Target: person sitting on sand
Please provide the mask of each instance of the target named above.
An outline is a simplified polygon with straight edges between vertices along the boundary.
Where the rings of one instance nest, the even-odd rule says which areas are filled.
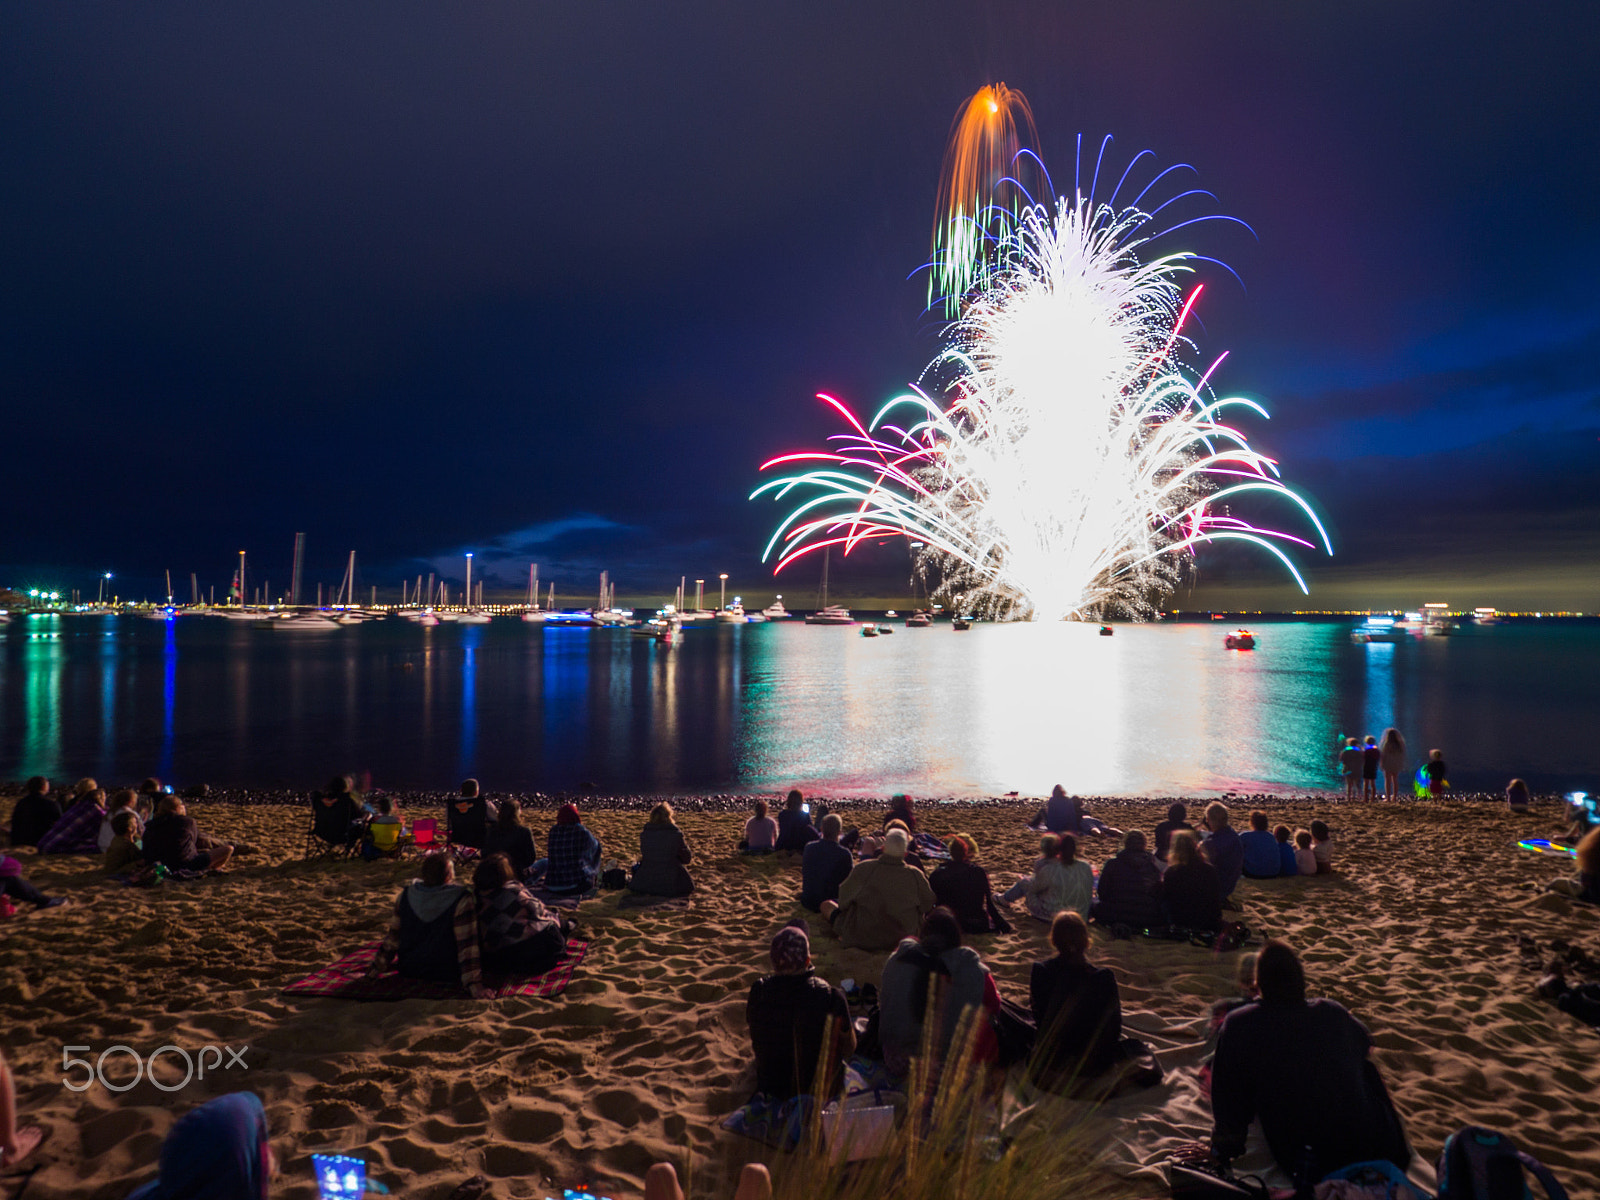
[[[743,837],[738,848],[745,853],[755,855],[763,855],[772,853],[776,846],[778,835],[778,824],[768,813],[768,807],[765,800],[755,800],[753,816],[745,824]]]
[[[1357,798],[1364,762],[1364,754],[1356,737],[1348,737],[1338,755],[1338,763],[1340,768],[1346,800],[1353,801]]]
[[[1173,836],[1171,851],[1171,864],[1162,877],[1162,898],[1167,922],[1172,928],[1209,933],[1220,931],[1222,924],[1221,887],[1217,871],[1199,851],[1197,839],[1192,831],[1180,831]]]
[[[1319,819],[1310,823],[1309,831],[1312,837],[1312,847],[1315,857],[1317,874],[1328,874],[1333,872],[1333,843],[1330,830],[1327,824]]]
[[[510,796],[500,802],[495,821],[487,827],[482,847],[484,856],[503,853],[510,862],[516,877],[521,878],[539,858],[531,831],[522,824],[520,802]]]
[[[908,794],[896,794],[891,796],[889,811],[883,816],[883,828],[887,831],[893,821],[900,821],[911,835],[916,833],[916,821],[913,802]]]
[[[948,909],[954,914],[964,933],[982,934],[1010,931],[1010,926],[994,907],[991,885],[987,872],[975,862],[978,852],[976,841],[967,833],[956,833],[947,844],[950,860],[933,871],[929,879],[931,889],[938,904]]]
[[[462,782],[459,797],[447,807],[447,837],[452,846],[483,850],[487,836],[490,818],[487,800],[482,796],[479,781],[473,777]]]
[[[1224,906],[1236,907],[1229,900],[1243,872],[1244,862],[1244,849],[1239,834],[1230,826],[1230,815],[1227,806],[1219,802],[1212,802],[1206,808],[1204,822],[1208,832],[1201,844],[1202,850],[1210,864],[1216,868]]]
[[[25,1160],[43,1141],[43,1130],[36,1126],[25,1126],[19,1129],[16,1124],[15,1083],[4,1056],[0,1053],[0,1170],[8,1169]]]
[[[106,874],[115,875],[141,869],[144,865],[141,837],[142,833],[137,812],[132,809],[123,809],[112,818],[113,837],[105,852],[103,867]]]
[[[819,908],[846,947],[867,950],[889,950],[920,928],[923,917],[937,905],[932,890],[921,870],[905,863],[909,840],[903,829],[891,829],[885,836],[882,850],[878,858],[858,863],[840,886],[838,902],[824,901]]]
[[[634,893],[671,898],[689,896],[694,890],[694,881],[685,867],[693,858],[692,851],[674,818],[674,812],[670,804],[664,802],[654,805],[640,834],[640,856],[632,871],[628,887]]]
[[[353,847],[361,838],[366,828],[366,817],[359,802],[352,791],[352,781],[347,775],[333,776],[322,792],[313,794],[313,833],[316,838],[333,847]],[[159,812],[164,797],[156,803]]]
[[[1027,889],[1026,904],[1030,915],[1047,923],[1052,922],[1056,913],[1065,910],[1074,911],[1086,919],[1092,907],[1095,881],[1093,870],[1089,863],[1077,857],[1077,838],[1072,834],[1063,834],[1056,841],[1054,858],[1044,860],[1036,869]]]
[[[486,995],[481,983],[481,957],[476,908],[472,892],[455,882],[454,867],[448,852],[433,852],[423,858],[419,878],[404,888],[397,899],[388,928],[368,970],[369,977],[379,977],[392,966],[403,977],[461,985],[475,999]]]
[[[797,788],[788,793],[784,808],[777,816],[778,833],[775,846],[778,851],[802,853],[807,845],[819,839],[820,834],[806,809],[804,796]]]
[[[1068,797],[1061,785],[1057,784],[1053,788],[1043,808],[1038,812],[1030,823],[1031,828],[1044,828],[1054,833],[1077,832],[1079,809],[1075,800]]]
[[[1154,856],[1165,865],[1169,857],[1171,836],[1178,831],[1193,829],[1187,822],[1187,807],[1181,803],[1174,803],[1168,807],[1167,819],[1156,826],[1154,832]]]
[[[1376,737],[1367,734],[1363,743],[1362,788],[1362,799],[1369,801],[1376,800],[1378,771],[1381,759],[1381,754]]]
[[[1038,1032],[1035,1054],[1030,1063],[1030,1075],[1036,1086],[1058,1091],[1078,1078],[1102,1073],[1117,1061],[1122,1028],[1119,990],[1111,969],[1094,966],[1085,956],[1091,939],[1086,922],[1076,912],[1059,912],[1051,923],[1050,940],[1057,953],[1053,959],[1032,965],[1030,981],[1030,1007]]]
[[[1436,798],[1442,796],[1448,787],[1448,769],[1440,749],[1432,749],[1424,769],[1430,796]]]
[[[1600,904],[1600,825],[1589,830],[1574,848],[1577,871],[1577,877],[1554,880],[1547,890],[1590,904]]]
[[[252,1091],[221,1095],[187,1112],[172,1126],[161,1146],[157,1178],[132,1192],[126,1200],[262,1200],[269,1195],[270,1180],[276,1169],[276,1160],[270,1145],[267,1119],[261,1101]]]
[[[880,1033],[885,1065],[893,1076],[902,1077],[910,1071],[911,1061],[927,1047],[940,1061],[946,1056],[968,1010],[979,1010],[974,1049],[977,1062],[994,1062],[998,1048],[991,1024],[982,1017],[1000,1010],[1000,996],[992,975],[975,949],[964,946],[961,926],[949,909],[937,906],[925,915],[917,937],[902,940],[884,967],[880,989]],[[929,1039],[925,1024],[931,999],[936,1026]]]
[[[779,931],[771,940],[769,952],[774,973],[757,979],[751,986],[745,1009],[756,1073],[756,1091],[777,1103],[804,1094],[831,1098],[844,1083],[845,1061],[855,1050],[856,1038],[844,992],[814,974],[808,937],[803,921],[794,921]]]
[[[66,905],[67,900],[61,897],[51,898],[44,893],[24,877],[21,862],[12,857],[0,856],[0,897],[9,897],[13,900],[31,904],[38,910]]]
[[[1250,815],[1251,829],[1238,837],[1242,852],[1242,875],[1254,879],[1276,878],[1280,874],[1282,865],[1277,840],[1269,828],[1269,819],[1265,811],[1255,810]]]
[[[1384,792],[1386,800],[1398,800],[1405,773],[1406,759],[1406,747],[1404,739],[1397,728],[1389,727],[1384,732],[1379,743],[1379,764],[1384,778]]]
[[[118,789],[111,797],[107,805],[105,817],[102,821],[97,841],[100,851],[104,852],[108,849],[115,835],[113,828],[113,820],[120,812],[127,811],[133,813],[139,830],[142,830],[143,823],[139,820],[137,812],[137,793],[130,789]]]
[[[137,792],[136,809],[140,815],[141,825],[154,815],[161,796],[166,793],[160,780],[154,777],[146,777],[139,785]]]
[[[99,830],[105,815],[105,793],[93,779],[84,779],[75,786],[73,802],[36,844],[39,854],[100,853]]]
[[[1033,879],[1045,863],[1056,858],[1059,839],[1057,835],[1047,834],[1040,838],[1038,850],[1039,856],[1033,864],[1029,874],[1018,878],[998,899],[1009,904],[1027,895]]]
[[[1530,811],[1531,799],[1529,788],[1525,781],[1519,778],[1510,780],[1506,790],[1506,797],[1509,811],[1516,813],[1526,813]]]
[[[176,795],[164,795],[156,813],[143,832],[142,851],[146,864],[163,866],[168,871],[207,871],[219,869],[231,859],[234,848],[229,845],[213,843],[207,838],[205,849],[201,848],[201,837],[196,822],[188,816],[184,801]]]
[[[49,832],[62,815],[61,805],[50,794],[50,781],[42,776],[33,776],[26,781],[24,793],[16,802],[11,812],[9,840],[12,847],[37,846],[40,839]]]
[[[535,863],[529,874],[535,878],[542,878],[544,890],[558,894],[587,893],[595,889],[602,853],[602,844],[582,822],[576,805],[569,802],[558,808],[555,824],[547,836],[547,857]]]
[[[1162,871],[1154,856],[1148,852],[1146,838],[1142,831],[1132,830],[1125,834],[1122,850],[1103,864],[1097,883],[1097,897],[1091,913],[1095,922],[1107,926],[1125,926],[1137,932],[1163,925],[1161,901]]]
[[[842,884],[851,873],[854,863],[850,852],[841,845],[842,822],[837,814],[831,813],[824,817],[821,826],[821,839],[806,846],[802,854],[800,904],[809,911],[819,911],[824,901],[836,901]]]
[[[1257,1120],[1275,1161],[1298,1183],[1309,1184],[1342,1167],[1362,1161],[1386,1160],[1404,1169],[1411,1158],[1401,1122],[1370,1054],[1373,1042],[1367,1029],[1340,1005],[1327,999],[1307,1000],[1304,969],[1298,955],[1287,943],[1273,938],[1258,953],[1255,973],[1261,1001],[1236,1009],[1223,1021],[1213,1062],[1211,1096],[1213,1117],[1212,1154],[1224,1164],[1244,1154],[1249,1124]]]
[[[528,891],[518,879],[512,862],[503,852],[484,855],[473,875],[482,970],[504,976],[530,976],[544,973],[560,962],[565,955],[567,938],[562,919]]]
[[[1318,873],[1318,863],[1315,852],[1312,847],[1313,840],[1311,832],[1305,828],[1294,832],[1294,861],[1297,875],[1314,875]]]
[[[1278,873],[1282,877],[1293,877],[1299,873],[1295,858],[1295,848],[1293,842],[1293,832],[1287,824],[1280,824],[1273,829],[1273,835],[1278,845],[1279,860],[1280,864]]]
[[[1235,979],[1239,989],[1238,995],[1217,1000],[1212,1004],[1211,1033],[1213,1037],[1220,1031],[1223,1022],[1231,1012],[1246,1005],[1258,1002],[1260,998],[1256,980],[1256,969],[1257,953],[1242,954],[1236,966]],[[1210,1062],[1205,1065],[1205,1091],[1209,1097]]]

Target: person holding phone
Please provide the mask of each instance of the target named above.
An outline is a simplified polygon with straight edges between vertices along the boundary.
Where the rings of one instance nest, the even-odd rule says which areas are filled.
[[[821,837],[810,816],[810,806],[806,803],[800,790],[794,789],[788,793],[784,809],[777,815],[778,833],[775,848],[780,851],[803,852],[808,845]]]

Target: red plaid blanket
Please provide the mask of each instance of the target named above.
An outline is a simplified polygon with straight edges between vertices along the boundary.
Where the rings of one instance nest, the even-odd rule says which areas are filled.
[[[394,1000],[410,998],[462,999],[465,994],[459,987],[441,983],[403,978],[393,969],[375,978],[368,978],[366,973],[380,944],[373,941],[337,961],[287,985],[284,994],[362,1000]],[[563,961],[546,973],[531,977],[501,978],[486,973],[483,982],[491,998],[518,996],[555,997],[564,991],[587,951],[588,941],[570,939]]]

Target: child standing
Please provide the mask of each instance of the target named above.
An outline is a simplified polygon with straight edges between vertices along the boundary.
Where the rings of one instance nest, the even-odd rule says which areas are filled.
[[[1429,755],[1429,760],[1425,767],[1430,795],[1434,797],[1440,797],[1448,786],[1447,768],[1440,749],[1432,749]]]
[[[1355,737],[1348,737],[1338,757],[1344,785],[1346,800],[1354,800],[1357,796],[1357,789],[1360,783],[1364,764],[1364,753]]]
[[[1376,800],[1376,783],[1381,754],[1376,738],[1367,734],[1363,748],[1363,799]]]

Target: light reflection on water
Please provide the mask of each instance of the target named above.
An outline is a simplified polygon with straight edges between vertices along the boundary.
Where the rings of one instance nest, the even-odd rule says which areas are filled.
[[[691,629],[677,648],[611,631],[551,628],[503,619],[486,626],[424,628],[395,620],[298,637],[225,621],[53,618],[15,621],[0,634],[0,778],[91,775],[124,782],[154,771],[173,782],[308,787],[337,771],[369,772],[378,786],[444,788],[470,773],[493,789],[569,788],[586,782],[611,791],[694,792],[808,787],[831,793],[950,795],[1042,792],[1056,782],[1083,794],[1164,794],[1334,786],[1335,739],[1400,726],[1417,759],[1434,745],[1445,750],[1457,788],[1499,788],[1515,773],[1545,791],[1600,784],[1599,696],[1589,682],[1600,659],[1600,623],[1511,624],[1399,645],[1351,646],[1346,623],[1265,622],[1255,652],[1225,651],[1220,624],[1119,625],[1111,638],[1083,625],[985,626],[957,635],[946,625],[864,640],[856,629],[782,624]]]

